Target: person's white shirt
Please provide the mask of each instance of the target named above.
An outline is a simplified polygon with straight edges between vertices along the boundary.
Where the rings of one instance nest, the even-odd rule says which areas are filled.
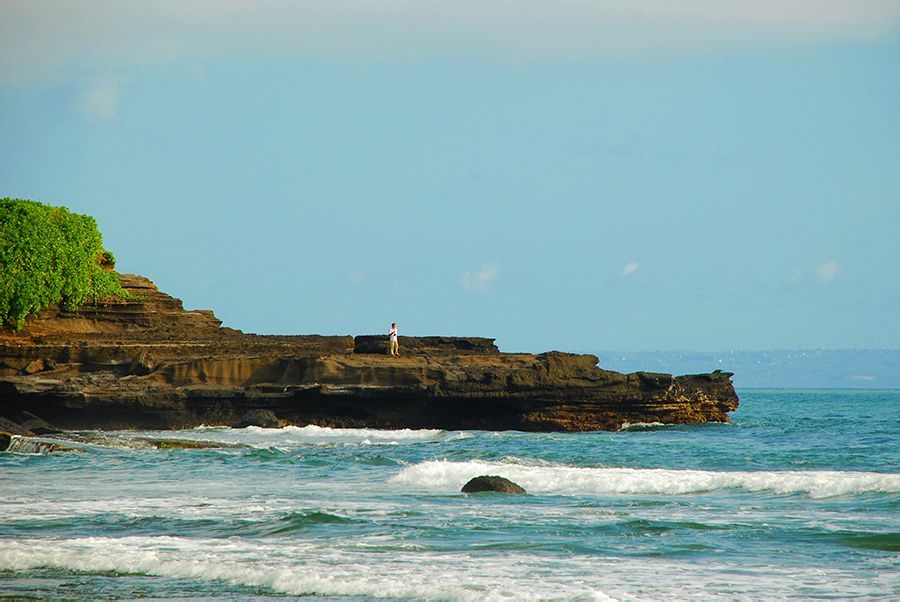
[[[393,341],[398,340],[398,336],[397,327],[393,327],[390,329],[389,336],[391,341]]]

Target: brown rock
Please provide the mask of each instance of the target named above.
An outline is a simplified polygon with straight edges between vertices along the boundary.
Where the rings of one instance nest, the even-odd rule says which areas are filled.
[[[128,370],[128,373],[133,375],[144,376],[151,373],[154,369],[154,365],[147,351],[142,351],[134,356]]]
[[[203,425],[231,425],[251,409],[271,412],[271,416],[245,424],[280,426],[283,422],[337,427],[470,429],[542,431],[618,430],[624,423],[652,422],[671,423],[726,422],[739,403],[728,373],[676,376],[646,373],[623,374],[599,368],[597,356],[552,352],[537,355],[500,353],[492,339],[471,337],[401,337],[401,358],[388,357],[386,336],[259,336],[221,327],[212,312],[184,310],[180,301],[161,292],[147,278],[122,274],[122,286],[136,298],[85,307],[74,313],[51,308],[28,320],[21,332],[0,329],[0,393],[4,414],[22,424],[21,411],[33,411],[59,426],[75,429],[104,428],[182,428]]]
[[[492,492],[510,494],[526,494],[525,489],[513,482],[503,477],[482,475],[473,478],[464,485],[461,490],[464,493]]]
[[[414,337],[399,336],[399,343],[401,353],[426,354],[450,354],[471,353],[490,354],[499,353],[499,350],[494,343],[495,339],[475,337],[454,337],[436,336]],[[389,342],[388,335],[359,335],[354,338],[354,345],[353,352],[359,354],[388,354],[388,348]]]
[[[34,374],[45,370],[45,365],[43,359],[35,359],[28,364],[23,370],[26,374]]]
[[[23,427],[17,423],[4,417],[0,417],[0,432],[4,432],[8,434],[27,436],[34,436],[33,432]]]
[[[22,428],[29,431],[35,435],[39,435],[56,434],[64,431],[49,423],[45,420],[28,411],[21,411],[22,418],[20,424]]]

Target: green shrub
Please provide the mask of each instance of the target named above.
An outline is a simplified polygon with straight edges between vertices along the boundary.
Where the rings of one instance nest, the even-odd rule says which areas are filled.
[[[71,310],[89,302],[96,302],[113,297],[127,298],[129,294],[120,286],[118,274],[110,269],[114,264],[114,256],[102,248],[102,238],[93,217],[73,213],[63,207],[55,207],[28,200],[1,198],[0,203],[0,322],[20,328],[26,317],[58,302],[66,309]]]

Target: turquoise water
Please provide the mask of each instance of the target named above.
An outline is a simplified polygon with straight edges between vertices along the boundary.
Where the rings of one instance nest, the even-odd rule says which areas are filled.
[[[642,599],[899,598],[900,582],[900,391],[744,390],[732,425],[634,426],[616,433],[544,434],[479,432],[338,430],[313,427],[272,430],[203,428],[186,431],[91,433],[75,444],[81,453],[2,453],[0,460],[0,595],[74,599],[194,598],[231,599],[298,597],[349,600],[376,598],[480,600],[487,599]],[[471,476],[494,473],[513,479],[530,491],[527,496],[463,495],[458,490]],[[141,437],[165,437],[234,444],[220,449],[153,449]],[[36,450],[34,442],[19,441],[20,451]]]

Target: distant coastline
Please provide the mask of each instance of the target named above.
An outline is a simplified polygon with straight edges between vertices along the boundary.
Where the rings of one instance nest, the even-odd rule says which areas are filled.
[[[900,389],[900,349],[844,349],[840,350],[778,350],[710,352],[688,351],[645,351],[639,352],[605,351],[593,352],[600,357],[600,364],[603,368],[623,372],[633,371],[638,366],[642,369],[677,374],[687,374],[718,368],[735,374],[733,381],[736,388],[807,388],[872,389]]]

